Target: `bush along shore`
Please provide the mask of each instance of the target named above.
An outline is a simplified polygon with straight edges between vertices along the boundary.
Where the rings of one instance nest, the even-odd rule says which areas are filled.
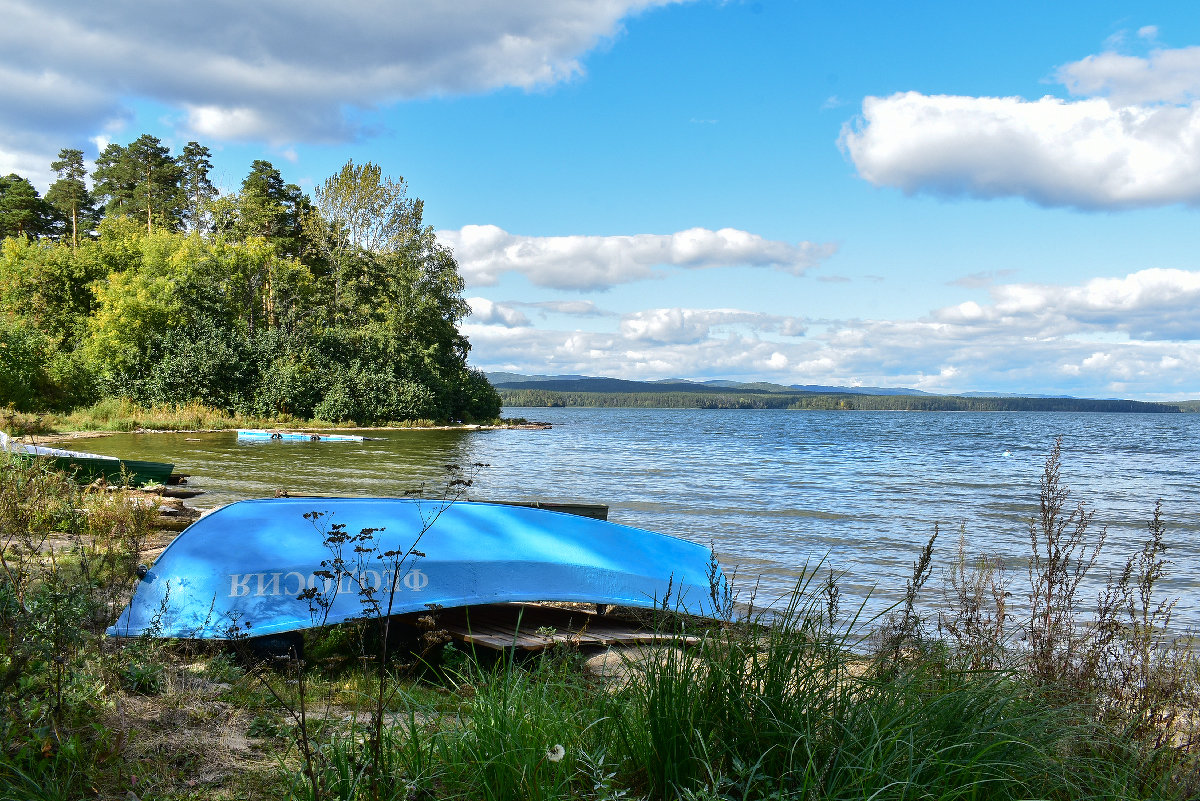
[[[1171,635],[1172,601],[1159,598],[1168,532],[1164,510],[1150,509],[1146,540],[1095,599],[1080,591],[1104,543],[1084,506],[1073,503],[1059,476],[1058,446],[1049,456],[1029,528],[1029,569],[1011,574],[993,557],[958,552],[939,566],[936,532],[916,558],[903,601],[881,618],[868,621],[841,607],[837,575],[823,565],[810,566],[785,608],[763,612],[725,598],[725,620],[696,622],[656,614],[657,626],[689,635],[663,647],[609,654],[598,672],[578,649],[561,644],[528,658],[475,656],[452,642],[433,609],[401,644],[376,598],[364,592],[364,618],[356,624],[308,631],[302,647],[264,656],[249,640],[222,647],[148,638],[117,642],[102,635],[129,595],[150,539],[152,513],[127,494],[81,488],[40,464],[0,462],[0,798],[239,799],[864,799],[1184,799],[1198,796],[1200,672],[1190,644]],[[326,532],[333,570],[355,543],[353,533]]]

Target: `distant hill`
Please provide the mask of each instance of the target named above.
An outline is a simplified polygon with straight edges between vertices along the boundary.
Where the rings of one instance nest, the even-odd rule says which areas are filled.
[[[488,372],[484,374],[495,387],[504,384],[516,384],[534,381],[569,380],[578,380],[588,378],[587,376],[575,375],[558,375],[554,376],[544,375],[526,375],[508,372]]]
[[[924,396],[931,394],[916,389],[873,387],[851,387],[824,385],[784,385],[767,382],[755,382],[751,383],[717,379],[700,382],[687,379],[662,379],[654,381],[634,381],[610,378],[573,375],[525,375],[508,372],[488,372],[487,378],[497,389],[519,385],[523,389],[542,389],[554,391],[594,392],[718,392],[787,394],[802,393]]]
[[[740,409],[877,410],[934,411],[1028,411],[1177,413],[1181,411],[1200,411],[1200,401],[1190,401],[1183,404],[1155,403],[1115,399],[1089,399],[1066,396],[965,393],[961,395],[936,395],[911,389],[867,387],[835,387],[819,385],[779,385],[766,382],[744,383],[721,380],[698,382],[682,379],[639,381],[589,376],[527,376],[510,373],[489,373],[488,377],[500,393],[504,406],[527,407],[573,406],[598,407]]]
[[[488,373],[489,379],[497,389],[511,389],[603,393],[635,393],[768,394],[769,389],[715,386],[691,382],[649,382],[597,377],[530,377],[523,381],[498,382]]]
[[[760,389],[764,391],[777,393],[800,392],[864,394],[869,395],[912,395],[917,396],[929,394],[920,390],[905,388],[893,388],[858,386],[851,387],[827,385],[783,385],[766,382],[745,383],[727,380],[711,380],[702,382],[695,382],[705,386],[724,387],[740,389]]]

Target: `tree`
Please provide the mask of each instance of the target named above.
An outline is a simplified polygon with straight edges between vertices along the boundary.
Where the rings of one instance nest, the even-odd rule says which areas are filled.
[[[6,312],[19,316],[47,337],[54,348],[70,349],[81,336],[95,303],[92,284],[106,273],[100,261],[98,248],[91,244],[75,249],[64,243],[32,242],[25,238],[9,238],[0,243],[0,315]]]
[[[317,190],[314,210],[304,219],[304,229],[326,266],[326,282],[331,293],[331,317],[336,321],[353,315],[353,307],[363,294],[369,294],[376,284],[374,269],[379,258],[402,250],[407,240],[419,231],[422,209],[421,201],[408,198],[404,179],[383,178],[380,167],[372,163],[357,165],[351,160]]]
[[[108,145],[98,159],[94,175],[96,195],[106,199],[105,212],[133,216],[141,216],[145,219],[147,232],[153,232],[155,224],[173,230],[179,230],[185,202],[184,194],[180,187],[183,171],[157,137],[145,134],[126,147],[113,144]]]
[[[24,325],[15,318],[0,314],[0,408],[10,406],[20,410],[31,410],[36,408],[39,398],[39,385],[44,383],[45,347],[44,338],[39,332]]]
[[[210,149],[192,140],[185,147],[178,160],[178,165],[181,171],[180,187],[184,198],[183,217],[187,229],[193,232],[203,232],[208,226],[208,206],[217,194],[217,190],[209,178],[209,173],[212,169]]]
[[[111,142],[102,151],[96,161],[96,167],[93,175],[94,191],[97,199],[104,203],[104,211],[111,216],[132,214],[133,192],[136,180],[124,146]]]
[[[312,209],[311,203],[296,184],[284,184],[281,173],[268,161],[259,159],[253,162],[249,173],[243,182],[233,210],[226,222],[226,230],[240,239],[258,236],[273,240],[280,256],[298,258],[307,250],[301,219]]]
[[[145,364],[154,358],[168,332],[188,323],[187,311],[176,290],[176,283],[171,277],[140,271],[115,272],[98,288],[96,313],[89,319],[89,337],[85,344],[85,354],[100,373],[126,380],[129,376],[143,373]]]
[[[269,238],[279,234],[285,210],[283,202],[284,184],[281,173],[268,161],[257,159],[252,163],[250,172],[242,182],[240,197],[238,226],[243,236],[258,236]]]
[[[58,179],[50,187],[46,195],[46,201],[57,210],[62,219],[70,224],[70,241],[73,248],[78,247],[81,223],[89,231],[94,227],[98,220],[93,200],[84,180],[88,174],[84,164],[82,151],[75,149],[61,149],[57,160],[51,163],[51,169],[57,173]]]
[[[305,219],[305,227],[324,262],[318,285],[332,302],[326,310],[327,329],[316,346],[331,367],[328,391],[313,413],[335,419],[487,418],[499,415],[498,395],[482,386],[466,365],[469,344],[457,326],[470,311],[462,296],[464,285],[451,251],[438,243],[432,227],[423,226],[423,202],[408,196],[405,181],[383,177],[377,165],[348,162],[339,173],[326,181],[316,193],[314,211]]]
[[[40,195],[28,180],[16,174],[0,177],[0,238],[25,235],[31,238],[38,238],[50,235],[54,227],[54,210]]]

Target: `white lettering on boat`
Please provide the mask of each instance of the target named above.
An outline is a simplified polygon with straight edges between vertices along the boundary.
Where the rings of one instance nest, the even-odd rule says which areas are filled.
[[[302,592],[306,585],[306,579],[304,575],[296,571],[292,571],[285,574],[282,590],[283,594],[295,596]],[[292,576],[297,577],[298,581],[295,589],[289,590],[287,586],[287,579]]]
[[[422,590],[429,584],[429,577],[421,571],[415,568],[404,577],[403,582],[406,587],[414,592],[418,592]]]
[[[256,597],[298,596],[307,588],[328,595],[354,594],[365,588],[387,592],[395,583],[395,592],[421,592],[428,587],[430,580],[427,574],[415,568],[401,575],[397,581],[393,571],[367,568],[359,572],[346,572],[339,575],[336,583],[331,579],[311,573],[307,575],[297,571],[281,572],[230,573],[230,589],[227,597],[235,598],[251,596]]]
[[[240,597],[249,594],[249,588],[248,584],[249,580],[254,574],[243,574],[239,579],[239,574],[231,574],[231,589],[229,595],[231,597]]]
[[[280,594],[280,579],[283,573],[271,573],[271,583],[266,584],[265,579],[266,573],[260,573],[256,575],[258,578],[256,596],[272,595],[276,595]]]

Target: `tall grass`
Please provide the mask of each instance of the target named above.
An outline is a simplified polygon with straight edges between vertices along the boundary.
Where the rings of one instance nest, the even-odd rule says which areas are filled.
[[[353,428],[356,424],[316,419],[305,419],[285,414],[266,417],[226,411],[194,402],[187,404],[143,406],[125,398],[106,398],[92,405],[63,413],[26,413],[0,407],[0,430],[17,436],[45,434],[57,431],[99,431],[126,432],[138,430],[183,431],[223,430],[233,428],[259,428],[298,427],[328,429],[339,428]],[[384,422],[380,427],[410,428],[430,428],[443,424],[433,419],[419,419]],[[496,419],[482,422],[486,425],[498,425],[507,421]],[[508,421],[517,424],[525,421]]]
[[[98,767],[93,758],[110,733],[95,724],[96,712],[105,705],[105,687],[122,668],[102,650],[104,628],[124,601],[135,578],[134,568],[155,511],[128,501],[124,493],[95,492],[81,487],[42,461],[21,459],[0,451],[0,709],[0,798],[79,798],[87,790]]]
[[[232,413],[197,403],[144,407],[127,399],[109,398],[98,402],[90,407],[79,409],[54,418],[57,427],[61,429],[85,431],[131,431],[139,429],[164,430],[205,430],[268,425],[286,425],[296,421],[291,417],[268,419]]]
[[[699,645],[690,648],[681,640],[633,663],[625,683],[605,686],[580,674],[572,659],[550,653],[525,666],[508,658],[489,668],[470,665],[446,687],[452,700],[440,713],[415,705],[386,730],[381,798],[518,799],[842,799],[1129,799],[1190,797],[1180,780],[1189,765],[1168,751],[1156,762],[1146,759],[1145,745],[1097,719],[1084,704],[1048,705],[1021,674],[956,670],[948,662],[922,661],[883,674],[873,662],[847,649],[853,626],[832,624],[812,581],[798,588],[789,609],[765,626],[743,623],[711,631]],[[320,784],[327,798],[365,799],[364,736],[351,732],[334,739]],[[308,784],[296,784],[296,797],[309,798]]]

